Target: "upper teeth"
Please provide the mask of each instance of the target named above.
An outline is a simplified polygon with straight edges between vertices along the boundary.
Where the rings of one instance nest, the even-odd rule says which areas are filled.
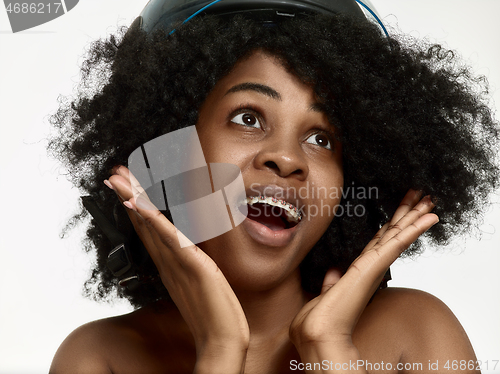
[[[285,201],[277,199],[273,197],[259,196],[246,197],[246,204],[251,205],[258,203],[264,203],[281,208],[285,211],[288,220],[296,223],[301,221],[302,215],[299,209],[292,204]]]

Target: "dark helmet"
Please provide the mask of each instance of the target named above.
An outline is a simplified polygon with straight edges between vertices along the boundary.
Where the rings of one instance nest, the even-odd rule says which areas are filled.
[[[241,13],[247,17],[255,19],[265,25],[271,26],[286,18],[317,14],[331,14],[342,13],[369,20],[378,24],[386,35],[386,30],[375,11],[369,0],[217,0],[213,1],[207,0],[150,0],[134,23],[134,26],[138,26],[147,32],[162,29],[169,33],[174,32],[173,25],[178,22],[187,22],[192,18],[200,14],[214,14],[222,17],[226,17]]]

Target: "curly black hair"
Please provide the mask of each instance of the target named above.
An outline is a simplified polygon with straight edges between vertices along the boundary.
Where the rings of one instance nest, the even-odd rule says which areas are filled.
[[[487,85],[484,78],[475,76],[459,60],[455,53],[436,45],[430,45],[404,38],[384,37],[374,25],[345,15],[334,15],[289,20],[273,27],[266,27],[240,16],[225,20],[211,16],[199,17],[180,27],[170,36],[161,31],[150,34],[133,27],[93,44],[82,68],[82,81],[76,98],[61,101],[60,109],[50,118],[59,133],[50,140],[49,150],[65,164],[75,185],[95,200],[109,219],[128,220],[113,191],[102,186],[114,165],[125,164],[130,153],[145,142],[171,131],[196,124],[200,106],[216,83],[229,72],[236,62],[259,49],[277,57],[287,69],[313,88],[319,99],[324,103],[327,116],[336,129],[342,145],[345,187],[376,188],[376,196],[344,195],[341,205],[362,206],[365,215],[339,215],[301,264],[303,288],[308,292],[318,293],[326,270],[333,265],[345,270],[378,229],[394,212],[405,193],[411,188],[421,190],[433,197],[437,204],[435,212],[441,219],[427,234],[433,243],[443,244],[456,234],[470,231],[479,219],[490,194],[499,184],[497,156],[499,128],[487,104]],[[135,291],[120,287],[105,263],[112,245],[92,219],[87,230],[86,250],[96,250],[97,260],[91,277],[86,283],[86,293],[97,299],[104,299],[113,294],[127,298],[136,307],[169,297],[151,261],[142,266],[142,275],[156,280],[142,283]],[[131,225],[125,230],[131,241],[138,241]],[[418,241],[408,251],[415,253],[420,250],[421,245]],[[84,220],[83,209],[74,222]]]

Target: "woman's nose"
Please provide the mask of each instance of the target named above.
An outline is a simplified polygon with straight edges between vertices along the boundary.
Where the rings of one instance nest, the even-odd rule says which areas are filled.
[[[266,169],[271,171],[283,178],[290,177],[294,177],[301,180],[305,180],[308,174],[308,166],[301,148],[297,141],[287,141],[283,139],[279,141],[268,141],[254,160],[256,169]]]

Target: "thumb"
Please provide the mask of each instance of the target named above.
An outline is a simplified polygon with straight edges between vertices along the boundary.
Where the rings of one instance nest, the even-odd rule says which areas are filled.
[[[340,269],[332,267],[326,272],[323,283],[321,291],[321,294],[323,294],[329,290],[332,287],[339,281],[343,274],[340,270]]]

